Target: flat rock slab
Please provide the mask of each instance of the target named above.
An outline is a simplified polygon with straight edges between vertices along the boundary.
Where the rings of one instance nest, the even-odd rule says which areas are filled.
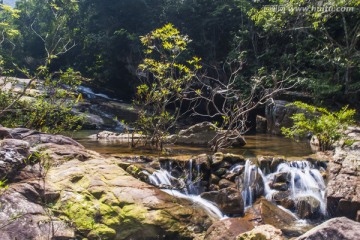
[[[100,157],[84,161],[72,160],[50,170],[47,175],[47,182],[51,183],[52,189],[60,193],[60,199],[54,208],[65,215],[77,228],[83,236],[93,240],[97,236],[107,239],[138,239],[145,235],[150,238],[169,239],[196,239],[211,225],[214,219],[209,218],[205,211],[199,207],[184,199],[177,199],[158,189],[131,176],[120,167],[117,159],[105,159]]]

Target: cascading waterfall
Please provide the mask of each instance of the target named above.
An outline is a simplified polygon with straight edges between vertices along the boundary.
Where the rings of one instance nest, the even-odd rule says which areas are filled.
[[[320,209],[322,214],[326,216],[326,209],[325,192],[326,188],[325,183],[318,169],[313,168],[312,164],[307,161],[294,161],[292,162],[281,163],[277,168],[277,171],[266,176],[266,182],[268,183],[273,180],[275,175],[281,173],[290,173],[290,184],[289,189],[291,193],[291,199],[295,200],[299,198],[299,197],[308,196],[314,197],[316,199],[320,202]],[[272,192],[265,192],[267,198],[271,199],[272,195]]]
[[[326,186],[319,170],[314,167],[309,161],[300,161],[286,162],[279,164],[275,172],[265,175],[260,168],[248,159],[245,164],[235,164],[227,171],[231,173],[238,173],[242,172],[242,176],[238,181],[238,186],[243,198],[245,207],[250,207],[258,196],[264,195],[269,201],[273,200],[273,195],[279,191],[271,188],[277,175],[282,174],[287,177],[286,181],[287,188],[286,192],[289,192],[289,198],[295,202],[301,197],[312,197],[316,199],[320,202],[320,210],[323,215],[326,215],[326,209],[325,194]],[[193,201],[201,206],[211,215],[218,218],[225,217],[214,203],[201,198],[199,195],[202,192],[200,183],[201,177],[200,165],[196,164],[193,160],[189,160],[187,170],[180,169],[176,167],[173,169],[171,161],[163,163],[161,169],[156,171],[152,174],[148,173],[150,183],[159,187],[164,191],[176,197],[184,198]],[[291,211],[286,209],[287,212]]]
[[[198,181],[194,183],[194,178],[198,178],[200,175],[200,166],[196,164],[196,173],[194,177],[193,170],[193,162],[191,159],[189,162],[189,171],[188,175],[185,180],[182,178],[177,178],[171,175],[172,169],[172,162],[164,166],[166,169],[162,168],[156,171],[152,174],[147,173],[149,172],[142,171],[149,176],[149,180],[151,184],[158,186],[161,190],[175,197],[186,199],[191,201],[199,205],[213,217],[219,219],[224,218],[224,216],[217,206],[213,203],[205,199],[201,198],[198,194],[200,194],[200,182]]]
[[[323,215],[326,215],[326,210],[325,193],[326,187],[322,176],[318,169],[314,168],[310,162],[306,161],[297,161],[281,163],[275,172],[267,175],[264,175],[261,169],[254,164],[248,159],[245,164],[241,189],[245,208],[246,207],[250,207],[253,203],[255,194],[262,191],[260,186],[261,182],[257,177],[261,177],[263,184],[263,193],[266,198],[271,201],[273,194],[278,191],[271,189],[270,185],[276,175],[282,173],[287,173],[290,175],[288,189],[291,193],[290,198],[295,201],[300,197],[312,196],[320,202],[320,210]],[[229,171],[233,172],[239,169],[240,165],[234,165]]]

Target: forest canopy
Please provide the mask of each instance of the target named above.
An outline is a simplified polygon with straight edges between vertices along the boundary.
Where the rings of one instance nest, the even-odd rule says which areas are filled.
[[[193,41],[188,46],[189,54],[201,57],[203,66],[207,73],[226,82],[231,67],[220,73],[213,69],[224,69],[225,63],[234,62],[241,63],[241,73],[237,75],[239,79],[239,89],[244,88],[240,83],[258,76],[266,78],[268,82],[275,81],[274,76],[286,73],[293,77],[288,78],[289,85],[298,82],[293,90],[308,93],[319,103],[326,101],[355,104],[359,101],[360,83],[360,45],[360,21],[359,0],[302,1],[288,0],[257,1],[243,0],[105,0],[101,1],[87,0],[18,0],[14,9],[3,4],[1,8],[1,23],[0,28],[2,32],[1,55],[5,69],[13,69],[14,64],[35,72],[40,63],[46,58],[51,58],[50,70],[72,68],[97,84],[113,90],[113,93],[124,99],[132,98],[139,83],[136,71],[143,58],[143,47],[139,37],[170,22]],[[52,54],[49,49],[59,52],[64,51],[64,54]],[[23,76],[21,72],[15,71],[14,75]]]

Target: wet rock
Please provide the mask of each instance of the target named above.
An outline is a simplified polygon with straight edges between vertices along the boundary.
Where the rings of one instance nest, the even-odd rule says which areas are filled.
[[[286,183],[275,183],[271,185],[271,188],[276,190],[283,191],[287,191],[288,189],[288,184]]]
[[[291,210],[295,209],[295,201],[290,198],[285,198],[281,200],[280,199],[279,204],[282,206],[287,209]]]
[[[258,156],[257,160],[259,164],[259,168],[261,169],[264,174],[269,174],[270,172],[270,166],[272,162],[273,158],[268,156],[269,157],[263,156]]]
[[[267,225],[260,225],[262,226],[257,226],[252,230],[251,231],[240,234],[236,239],[237,240],[283,240],[285,239],[282,234],[282,232],[281,230],[274,227],[275,226]]]
[[[235,240],[238,235],[245,232],[249,231],[254,228],[251,223],[243,219],[239,218],[227,218],[214,223],[207,231],[204,239],[209,240]]]
[[[225,215],[230,214],[239,215],[244,213],[244,205],[241,193],[240,191],[234,188],[226,188],[218,191],[206,192],[202,193],[201,196],[203,198],[216,203],[220,209]]]
[[[258,115],[256,117],[256,132],[259,133],[266,133],[267,129],[267,119],[265,117]]]
[[[213,166],[217,166],[221,164],[224,159],[224,154],[222,152],[219,152],[215,153],[212,157],[212,164]]]
[[[211,174],[210,179],[210,183],[213,184],[218,184],[220,180],[221,179],[217,176],[213,174]]]
[[[279,204],[285,208],[291,210],[295,209],[295,201],[290,198],[290,192],[288,191],[278,191],[272,194],[272,200]]]
[[[305,197],[300,197],[297,199],[296,206],[296,212],[300,218],[304,219],[307,218],[315,218],[319,216],[320,212],[320,201],[315,198],[311,196],[303,196]]]
[[[291,179],[291,173],[287,172],[281,172],[274,175],[274,183],[276,183],[289,182]]]
[[[210,170],[211,165],[210,161],[210,157],[206,154],[201,154],[192,159],[194,164],[197,166],[199,166],[201,170],[205,172]]]
[[[222,168],[218,169],[213,173],[217,176],[220,177],[220,178],[226,174],[227,170],[228,169]]]
[[[220,189],[220,187],[216,184],[210,184],[209,188],[209,192],[215,191],[219,191]]]
[[[273,157],[272,161],[270,165],[270,170],[271,172],[275,172],[276,171],[278,166],[282,163],[286,162],[286,161],[285,157],[277,156],[279,157]]]
[[[227,172],[224,176],[224,178],[230,181],[234,182],[236,178],[239,174],[240,173],[235,173]]]
[[[239,155],[227,153],[228,154],[224,154],[223,157],[224,161],[226,161],[233,164],[244,163],[246,162],[246,159],[241,155]]]
[[[360,223],[351,220],[345,217],[335,218],[331,219],[312,229],[306,233],[296,239],[299,240],[320,240],[324,239],[343,240],[352,240],[359,239],[360,233]]]
[[[158,170],[161,168],[160,163],[158,160],[155,160],[151,162],[150,161],[149,166],[152,168]]]
[[[265,224],[269,224],[277,228],[282,229],[292,226],[297,219],[292,215],[285,211],[281,209],[275,204],[269,201],[264,198],[260,198],[254,203],[252,207],[247,208],[244,218],[249,221],[255,225]]]
[[[149,180],[149,176],[145,173],[144,172],[141,166],[133,165],[131,165],[126,168],[126,172],[127,172],[136,178],[137,178],[145,182],[148,182]]]
[[[236,188],[236,184],[235,183],[225,179],[221,179],[219,182],[219,184],[218,184],[221,189],[230,187],[232,188]]]

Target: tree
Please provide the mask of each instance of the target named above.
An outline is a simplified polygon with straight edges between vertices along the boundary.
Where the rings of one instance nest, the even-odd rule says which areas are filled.
[[[264,30],[263,36],[270,36],[270,39],[281,41],[285,40],[284,44],[274,44],[284,50],[282,56],[278,59],[284,59],[304,80],[303,89],[312,91],[317,99],[332,98],[341,99],[356,102],[360,89],[359,86],[359,73],[355,69],[359,68],[360,61],[359,56],[359,42],[360,16],[357,10],[360,5],[360,1],[354,0],[304,1],[286,1],[279,0],[271,2],[274,5],[261,5],[257,8],[253,8],[249,13],[254,22]]]
[[[289,105],[297,106],[296,107],[303,110],[304,112],[295,114],[291,117],[294,122],[293,126],[289,128],[283,127],[281,130],[284,135],[289,138],[304,137],[310,133],[318,139],[319,145],[320,150],[323,151],[331,149],[332,145],[341,138],[344,137],[344,130],[346,130],[349,125],[354,123],[354,118],[356,111],[348,108],[348,106],[343,107],[342,109],[337,112],[331,112],[324,108],[320,107],[313,106],[308,104],[297,101]]]
[[[55,71],[49,71],[52,61],[69,51],[74,45],[67,35],[63,35],[65,26],[65,19],[61,13],[62,9],[53,3],[49,3],[48,8],[51,13],[48,20],[50,27],[46,28],[43,22],[37,28],[35,23],[38,19],[33,19],[28,27],[30,30],[27,34],[39,39],[42,43],[44,48],[42,57],[34,69],[29,70],[25,67],[13,63],[16,70],[26,76],[28,80],[26,84],[22,86],[22,90],[18,92],[13,91],[11,84],[18,84],[16,79],[10,82],[12,78],[4,78],[4,83],[0,89],[0,95],[3,100],[0,105],[0,118],[3,124],[7,126],[22,126],[36,129],[48,132],[57,132],[76,128],[82,118],[78,116],[73,116],[72,108],[81,97],[77,95],[75,90],[80,83],[80,77],[79,73],[71,69]],[[30,89],[36,88],[39,90],[37,96],[29,99],[24,98]],[[20,17],[23,13],[16,11]],[[44,33],[40,31],[47,29]],[[63,89],[66,85],[67,90]]]
[[[272,98],[283,91],[293,88],[297,84],[296,80],[289,81],[295,76],[284,72],[273,72],[271,76],[264,74],[260,71],[249,79],[241,76],[241,72],[244,59],[240,58],[229,61],[222,71],[227,71],[227,73],[218,75],[227,75],[230,77],[224,81],[219,78],[215,78],[204,74],[199,77],[197,82],[192,87],[193,96],[190,100],[195,102],[194,106],[203,106],[203,108],[193,108],[194,112],[193,115],[214,119],[218,119],[217,124],[220,130],[216,136],[210,141],[212,150],[216,152],[220,149],[229,147],[236,143],[249,130],[247,122],[249,113],[253,110],[266,103],[271,102]]]
[[[179,31],[171,24],[167,24],[161,28],[155,30],[145,36],[141,37],[141,41],[145,48],[144,52],[146,56],[142,63],[139,65],[138,74],[142,83],[137,88],[135,104],[140,107],[139,116],[137,123],[139,130],[148,137],[148,143],[157,148],[162,149],[165,138],[181,116],[187,112],[183,104],[190,87],[193,82],[197,72],[201,67],[199,64],[200,59],[196,57],[190,58],[186,56],[187,47],[190,40],[187,35],[181,35]]]

